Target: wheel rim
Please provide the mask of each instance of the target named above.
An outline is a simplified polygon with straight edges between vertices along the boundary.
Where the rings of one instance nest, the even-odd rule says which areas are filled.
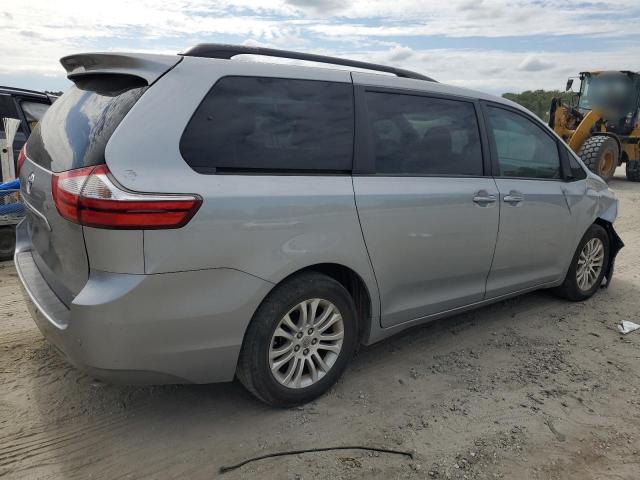
[[[607,150],[603,155],[601,163],[601,167],[600,170],[602,175],[607,177],[613,175],[615,168],[614,154],[612,150]]]
[[[578,286],[581,290],[586,291],[590,290],[595,284],[601,273],[604,261],[604,243],[598,238],[591,238],[584,246],[578,259],[578,264],[576,272],[576,277]]]
[[[341,313],[334,304],[327,300],[318,298],[304,300],[295,306],[280,319],[272,336],[268,356],[271,372],[275,379],[282,385],[289,388],[304,388],[314,384],[323,378],[330,370],[338,358],[342,348],[344,337],[344,323]]]

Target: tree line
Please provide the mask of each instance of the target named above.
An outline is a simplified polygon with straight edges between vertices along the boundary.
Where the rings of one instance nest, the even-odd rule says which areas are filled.
[[[559,97],[566,103],[570,103],[572,97],[575,93],[556,90],[547,91],[543,90],[536,90],[534,91],[528,90],[521,93],[505,93],[501,96],[519,104],[533,112],[546,122],[549,120],[549,113],[552,97]]]

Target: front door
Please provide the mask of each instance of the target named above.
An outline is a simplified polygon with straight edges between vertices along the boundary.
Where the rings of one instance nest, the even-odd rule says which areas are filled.
[[[495,246],[499,217],[497,189],[493,178],[483,176],[483,158],[475,106],[472,102],[384,91],[363,91],[360,101],[367,107],[359,110],[366,118],[360,124],[369,131],[367,152],[371,157],[372,173],[353,176],[356,203],[365,239],[379,286],[381,298],[382,325],[386,327],[445,311],[482,300]]]
[[[496,176],[496,182],[500,195],[500,227],[493,264],[487,283],[487,299],[557,281],[562,277],[574,242],[574,222],[564,192],[557,139],[538,122],[517,111],[495,106],[487,106],[485,110]]]

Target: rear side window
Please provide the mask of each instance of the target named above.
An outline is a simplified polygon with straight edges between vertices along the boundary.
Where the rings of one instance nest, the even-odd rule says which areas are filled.
[[[375,158],[376,172],[382,174],[427,175],[482,175],[482,155],[478,125],[474,105],[468,102],[403,94],[366,92],[366,100]]]
[[[501,108],[489,107],[489,122],[496,145],[500,176],[527,178],[554,179],[561,178],[560,160],[557,143],[552,137],[544,132],[542,128],[523,116]]]
[[[29,158],[43,167],[55,172],[64,171],[104,163],[104,154],[106,145],[113,132],[146,89],[146,82],[138,77],[126,75],[111,74],[90,76],[85,79],[80,79],[49,108],[32,133],[27,144],[27,150]]]
[[[180,151],[187,164],[200,173],[209,173],[229,171],[350,171],[352,166],[353,134],[353,97],[351,84],[317,81],[253,77],[224,77],[217,82],[198,107],[186,128],[180,142]]]

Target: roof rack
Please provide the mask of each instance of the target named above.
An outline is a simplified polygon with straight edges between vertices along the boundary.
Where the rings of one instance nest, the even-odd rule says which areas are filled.
[[[203,43],[190,48],[186,51],[179,54],[184,56],[214,58],[221,59],[230,59],[234,56],[248,54],[308,61],[337,65],[347,66],[357,68],[394,74],[399,77],[436,82],[434,79],[416,72],[383,65],[328,56],[261,47],[230,45],[225,44]]]

